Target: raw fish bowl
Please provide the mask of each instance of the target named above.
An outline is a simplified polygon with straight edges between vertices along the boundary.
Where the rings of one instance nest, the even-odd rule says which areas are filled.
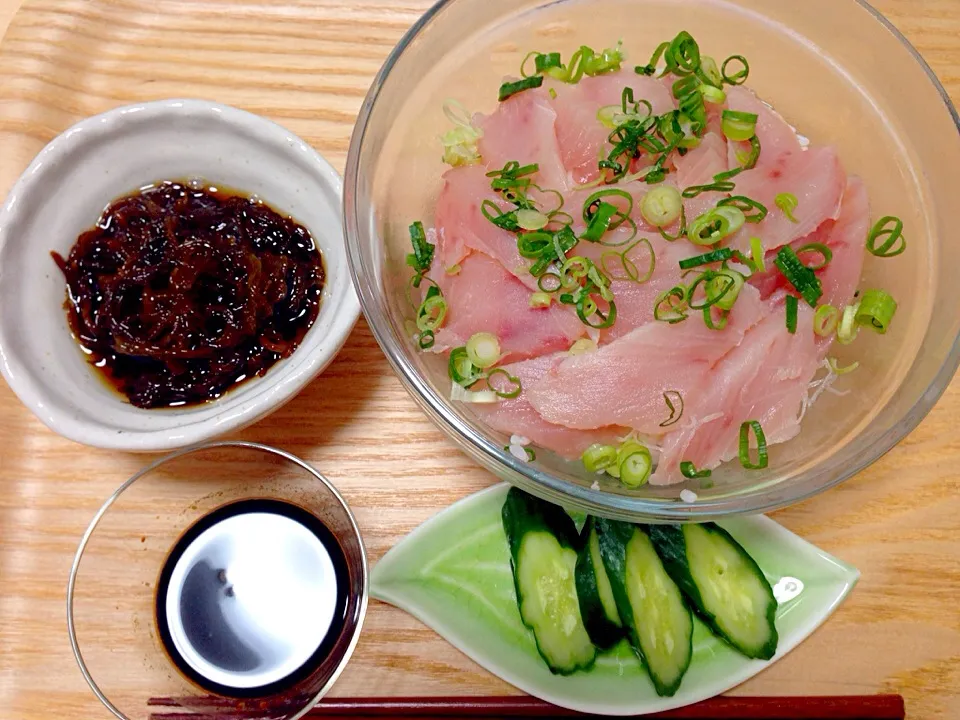
[[[758,0],[607,0],[566,2],[451,0],[439,3],[412,28],[382,68],[362,108],[348,156],[345,187],[345,216],[351,264],[366,318],[395,371],[426,413],[467,453],[502,478],[556,503],[610,517],[646,521],[704,520],[732,514],[759,512],[785,506],[836,485],[879,458],[917,425],[947,386],[958,365],[960,286],[950,275],[960,259],[960,246],[949,241],[953,200],[960,191],[960,139],[957,114],[938,81],[907,40],[866,3],[850,0],[809,0],[801,4]],[[860,361],[857,371],[837,379],[806,413],[798,437],[771,447],[768,467],[750,471],[734,460],[716,469],[710,478],[631,489],[611,477],[587,472],[581,463],[538,447],[534,461],[509,450],[511,433],[486,426],[474,405],[452,401],[446,356],[420,351],[411,328],[409,225],[417,219],[432,227],[446,169],[439,137],[451,127],[443,105],[452,98],[473,112],[492,113],[503,78],[518,78],[521,61],[529,51],[560,52],[565,59],[583,44],[600,50],[623,40],[627,70],[647,63],[655,47],[685,29],[715,58],[743,55],[750,61],[749,86],[815,145],[836,147],[846,172],[864,179],[870,201],[870,222],[886,214],[902,218],[909,249],[894,260],[867,256],[859,286],[886,288],[900,303],[895,322],[886,334],[863,332],[852,345],[834,345],[831,354],[841,366]],[[496,293],[478,293],[476,302],[497,303]],[[611,401],[598,391],[596,403]],[[763,394],[764,386],[744,390]]]

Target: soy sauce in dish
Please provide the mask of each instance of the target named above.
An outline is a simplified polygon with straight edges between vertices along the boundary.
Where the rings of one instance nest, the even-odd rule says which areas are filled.
[[[230,697],[259,697],[287,690],[319,668],[337,642],[346,624],[349,578],[346,556],[331,530],[316,516],[293,503],[270,499],[249,499],[229,503],[201,518],[174,545],[163,566],[157,585],[155,606],[158,635],[171,660],[185,677],[207,690]]]
[[[318,316],[325,277],[322,257],[309,231],[291,218],[283,216],[263,202],[239,192],[190,182],[162,181],[112,202],[94,227],[80,235],[67,258],[51,253],[67,283],[66,309],[71,330],[92,364],[101,370],[105,380],[140,408],[193,405],[213,399],[246,379],[264,374],[278,361],[292,354]]]

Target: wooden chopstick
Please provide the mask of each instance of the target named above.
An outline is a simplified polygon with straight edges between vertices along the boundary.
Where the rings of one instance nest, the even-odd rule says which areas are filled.
[[[652,720],[905,720],[904,699],[898,695],[873,695],[869,696],[808,697],[718,697],[679,709],[643,716]],[[503,719],[529,717],[571,717],[580,718],[597,717],[563,709],[532,697],[506,697],[410,698],[326,698],[307,717],[335,720],[362,717],[402,717],[408,720],[449,717],[494,718]]]
[[[650,720],[905,720],[904,699],[898,695],[871,695],[867,696],[806,697],[718,697],[679,709],[643,716]],[[438,718],[464,718],[510,720],[516,718],[541,717],[600,718],[567,710],[528,696],[509,697],[325,698],[306,717],[328,720],[346,720],[356,718],[402,717],[406,720],[434,720]],[[260,718],[255,704],[215,697],[186,697],[182,698],[152,698],[148,704],[157,708],[174,708],[178,710],[151,713],[150,720],[238,720]]]

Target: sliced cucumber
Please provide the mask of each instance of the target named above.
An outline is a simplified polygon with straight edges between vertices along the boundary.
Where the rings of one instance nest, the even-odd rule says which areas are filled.
[[[679,589],[667,573],[649,537],[643,529],[635,525],[596,518],[595,524],[598,536],[600,553],[609,577],[614,598],[632,646],[644,662],[658,695],[671,696],[675,694],[690,663],[692,652],[692,614]]]
[[[561,508],[538,499],[516,488],[510,488],[502,510],[502,518],[511,553],[511,561],[521,619],[533,632],[539,652],[553,673],[565,675],[591,667],[595,661],[596,651],[582,620],[576,591],[575,570],[579,540],[573,521]]]
[[[599,649],[609,649],[623,637],[622,624],[607,574],[600,555],[599,541],[593,518],[588,518],[581,535],[582,546],[577,560],[575,577],[581,615],[589,635]]]
[[[754,560],[726,531],[713,523],[677,526],[651,526],[650,535],[667,571],[691,601],[697,612],[714,632],[743,654],[751,658],[770,659],[776,654],[778,639],[775,618],[777,605],[771,586]]]

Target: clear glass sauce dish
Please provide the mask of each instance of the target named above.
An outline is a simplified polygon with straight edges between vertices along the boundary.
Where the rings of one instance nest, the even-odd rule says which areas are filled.
[[[545,498],[587,511],[627,520],[700,521],[732,514],[759,512],[785,506],[837,485],[880,457],[918,424],[948,385],[960,360],[960,285],[952,276],[960,257],[960,247],[948,234],[960,182],[960,120],[941,85],[910,43],[870,6],[857,0],[809,0],[800,4],[759,0],[520,0],[508,3],[483,0],[438,2],[408,33],[381,69],[362,108],[349,152],[345,178],[345,217],[350,261],[365,315],[388,359],[419,405],[461,448],[500,477]],[[862,333],[855,344],[831,351],[843,364],[859,359],[860,370],[843,378],[844,397],[825,394],[806,417],[799,438],[772,448],[769,468],[753,472],[729,463],[713,473],[711,488],[694,481],[678,486],[629,489],[612,480],[593,490],[597,477],[576,464],[540,451],[536,463],[525,463],[503,450],[506,437],[483,426],[467,406],[450,402],[445,358],[418,352],[403,323],[413,313],[404,294],[411,270],[403,263],[409,248],[408,224],[420,218],[430,224],[444,169],[438,136],[450,127],[441,107],[447,98],[454,98],[473,111],[490,112],[503,76],[514,75],[528,50],[560,51],[566,59],[581,43],[602,49],[622,38],[630,66],[646,63],[656,44],[687,29],[712,57],[742,54],[750,60],[750,86],[814,143],[836,145],[847,172],[864,178],[869,192],[872,221],[886,214],[903,218],[910,249],[894,261],[867,257],[861,287],[883,287],[901,303],[889,334]],[[692,504],[677,501],[684,486],[698,493]]]

